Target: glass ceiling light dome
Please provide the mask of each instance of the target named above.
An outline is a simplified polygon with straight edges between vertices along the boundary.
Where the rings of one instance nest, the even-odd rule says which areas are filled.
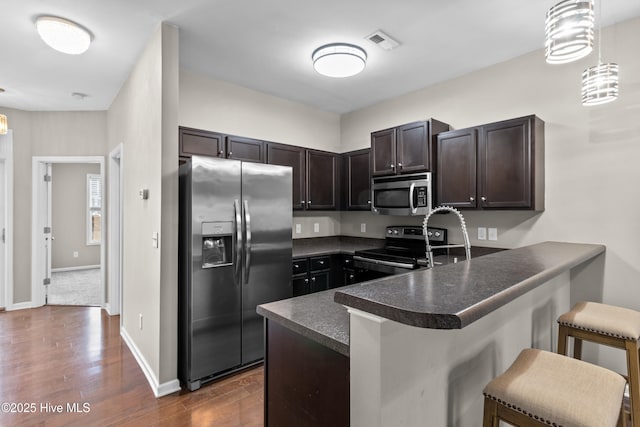
[[[340,78],[352,76],[357,74],[364,70],[366,64],[367,54],[363,49],[357,46],[343,43],[335,43],[322,46],[315,50],[312,55],[313,64],[316,71],[321,74],[330,77]]]
[[[56,50],[67,54],[76,55],[84,53],[89,48],[91,41],[91,36],[89,32],[77,24],[71,21],[62,18],[50,16],[41,16],[36,19],[36,27],[39,34],[42,39],[47,45]]]
[[[559,64],[571,62],[587,55],[592,51],[594,40],[594,27],[595,17],[593,0],[564,0],[547,11],[545,30],[545,54],[546,62],[553,64]]]

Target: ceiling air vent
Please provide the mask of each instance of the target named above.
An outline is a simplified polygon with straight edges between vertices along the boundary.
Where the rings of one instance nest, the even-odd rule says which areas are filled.
[[[399,42],[395,41],[389,36],[380,30],[378,30],[373,33],[367,36],[366,39],[381,48],[385,50],[391,50],[399,46]]]

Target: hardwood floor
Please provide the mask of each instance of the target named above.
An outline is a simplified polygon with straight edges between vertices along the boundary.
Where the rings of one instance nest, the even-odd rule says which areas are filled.
[[[96,307],[47,306],[41,308],[0,313],[0,421],[0,426],[175,426],[255,427],[263,426],[263,367],[258,367],[207,385],[194,392],[182,392],[156,399],[135,359],[119,335],[119,316],[107,316],[104,311]]]

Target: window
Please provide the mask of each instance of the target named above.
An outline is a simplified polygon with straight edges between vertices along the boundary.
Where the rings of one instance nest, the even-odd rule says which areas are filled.
[[[102,214],[101,210],[102,204],[102,189],[101,176],[97,174],[87,174],[87,245],[96,245],[101,243],[102,219]]]

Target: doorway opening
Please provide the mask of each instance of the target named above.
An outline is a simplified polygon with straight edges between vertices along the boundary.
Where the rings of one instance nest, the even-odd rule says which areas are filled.
[[[13,139],[12,130],[8,130],[7,135],[0,135],[0,310],[11,310],[13,307]]]
[[[104,158],[98,156],[86,157],[34,157],[32,167],[32,307],[48,304],[65,305],[95,305],[103,307],[106,299],[105,278],[105,248],[106,244],[104,198]]]

